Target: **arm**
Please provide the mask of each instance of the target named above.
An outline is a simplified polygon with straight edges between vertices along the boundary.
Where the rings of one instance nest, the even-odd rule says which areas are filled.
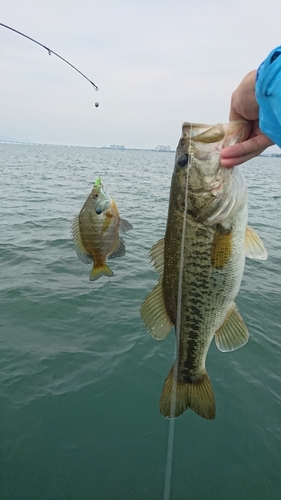
[[[230,168],[258,155],[268,147],[276,142],[281,148],[281,56],[281,46],[270,53],[266,60],[262,63],[258,70],[251,71],[242,81],[232,95],[231,102],[229,120],[243,118],[252,122],[251,134],[247,140],[239,144],[225,148],[221,153],[221,164],[226,167]]]

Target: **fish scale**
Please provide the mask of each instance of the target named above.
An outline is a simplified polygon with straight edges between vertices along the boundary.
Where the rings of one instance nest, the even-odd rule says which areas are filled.
[[[247,190],[244,178],[237,168],[227,170],[220,166],[220,150],[230,144],[244,140],[250,131],[250,124],[242,119],[228,124],[208,125],[183,123],[181,138],[176,153],[175,166],[172,178],[165,238],[152,247],[151,256],[157,271],[160,275],[158,283],[145,300],[141,308],[141,315],[148,331],[158,340],[164,339],[174,326],[176,331],[177,349],[176,359],[166,378],[160,400],[160,412],[167,418],[180,416],[188,407],[207,420],[215,418],[216,406],[212,385],[204,363],[213,337],[218,347],[223,352],[235,350],[248,342],[248,332],[234,302],[240,286],[244,268],[245,256],[262,260],[268,257],[261,241],[254,231],[247,226]]]
[[[90,280],[95,281],[104,275],[109,277],[113,276],[113,272],[107,264],[106,259],[111,259],[124,256],[126,251],[124,243],[118,231],[126,232],[134,227],[125,219],[120,218],[118,209],[114,200],[104,191],[100,176],[98,177],[78,216],[75,217],[72,226],[72,233],[78,258],[85,263],[92,263],[93,265],[90,275]]]
[[[204,328],[205,322],[209,320],[206,313],[210,310],[209,301],[211,297],[210,292],[212,288],[210,272],[210,250],[212,238],[214,232],[201,226],[195,225],[189,216],[187,219],[186,237],[184,249],[184,259],[188,262],[188,266],[184,267],[183,272],[182,302],[181,311],[180,347],[179,351],[181,355],[178,362],[178,376],[181,381],[197,379],[202,375],[202,361],[205,357],[205,352],[208,347],[208,332],[204,332]]]

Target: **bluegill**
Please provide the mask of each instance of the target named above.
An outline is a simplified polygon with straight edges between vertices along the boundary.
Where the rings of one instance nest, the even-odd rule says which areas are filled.
[[[98,177],[89,196],[83,206],[79,214],[74,220],[72,226],[72,233],[75,245],[77,255],[82,262],[87,263],[94,263],[90,275],[90,280],[96,280],[103,275],[112,276],[114,273],[106,263],[106,259],[112,259],[118,257],[124,256],[126,252],[125,245],[122,239],[119,235],[119,231],[124,232],[134,228],[126,219],[121,219],[115,202],[104,190],[100,177]]]
[[[184,123],[180,140],[176,152],[175,165],[171,184],[169,206],[165,237],[152,247],[150,256],[160,276],[158,283],[145,300],[141,308],[141,315],[148,331],[158,340],[164,339],[175,325],[177,348],[176,360],[166,379],[160,400],[160,412],[166,417],[177,417],[189,408],[205,419],[215,419],[216,407],[212,386],[204,363],[213,337],[219,350],[224,352],[234,350],[244,345],[248,340],[248,331],[234,301],[239,290],[244,268],[245,256],[262,260],[268,258],[263,244],[256,233],[247,224],[247,189],[245,179],[237,167],[229,170],[220,166],[220,151],[223,147],[240,142],[248,137],[250,124],[243,120],[238,120],[227,124],[209,125]]]

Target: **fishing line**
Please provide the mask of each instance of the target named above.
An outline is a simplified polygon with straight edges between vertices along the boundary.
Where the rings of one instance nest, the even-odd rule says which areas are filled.
[[[46,46],[42,44],[34,39],[28,36],[17,30],[2,23],[0,23],[0,26],[2,26],[28,39],[47,50],[49,55],[53,54],[59,58],[70,66],[89,82],[93,86],[96,91],[98,91],[98,86],[94,83],[85,75],[78,69],[68,61],[58,54]]]
[[[170,500],[171,483],[174,442],[175,416],[176,396],[177,389],[178,371],[178,358],[180,339],[181,315],[181,309],[182,305],[181,301],[182,293],[183,265],[184,267],[184,249],[186,230],[187,207],[188,199],[188,181],[190,165],[190,152],[192,129],[192,124],[190,124],[189,138],[188,161],[186,176],[185,196],[185,200],[183,220],[183,226],[181,242],[180,262],[179,269],[178,297],[177,302],[176,334],[175,360],[173,370],[173,380],[171,402],[171,412],[169,424],[168,439],[166,463],[164,490],[163,500]]]

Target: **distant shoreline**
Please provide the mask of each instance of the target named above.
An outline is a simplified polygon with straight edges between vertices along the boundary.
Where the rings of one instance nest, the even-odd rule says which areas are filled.
[[[68,148],[89,148],[102,150],[121,151],[148,151],[158,153],[174,153],[177,151],[172,149],[168,150],[164,150],[156,148],[133,148],[105,146],[92,146],[70,145],[58,144],[38,143],[23,141],[10,140],[6,140],[0,139],[0,144],[18,145],[41,146],[67,147]],[[281,153],[263,153],[257,156],[260,157],[272,157],[281,158]]]
[[[38,143],[25,141],[5,140],[0,140],[0,144],[20,145],[39,146],[52,146],[57,147],[80,148],[87,148],[107,150],[116,151],[150,151],[158,153],[163,153],[161,152],[170,153],[175,153],[175,150],[169,149],[171,150],[165,150],[154,148],[133,148],[104,146],[101,147],[97,146],[91,146],[69,145],[58,144]]]

